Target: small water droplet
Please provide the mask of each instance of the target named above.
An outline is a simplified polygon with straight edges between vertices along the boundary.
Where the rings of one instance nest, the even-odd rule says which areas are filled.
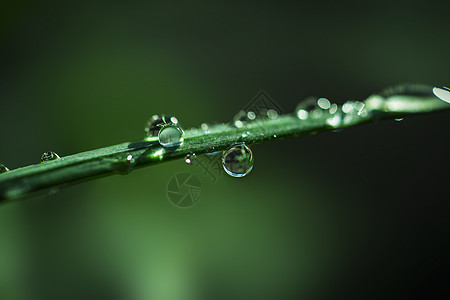
[[[247,113],[247,117],[249,120],[253,120],[256,119],[256,115],[255,112],[251,111],[248,111]]]
[[[434,95],[440,99],[448,103],[450,103],[450,89],[445,87],[444,88],[440,88],[434,87],[433,90]]]
[[[54,152],[50,151],[48,152],[46,152],[42,154],[41,158],[41,162],[45,162],[58,159],[60,158],[60,156]]]
[[[344,103],[341,109],[342,109],[342,112],[346,113],[350,113],[354,108],[351,101],[348,101]]]
[[[299,119],[304,120],[306,120],[308,117],[308,113],[309,115],[308,111],[301,109],[297,111],[297,115]]]
[[[404,120],[404,118],[396,118],[395,121],[400,122]]]
[[[5,166],[6,165],[0,164],[0,165],[0,173],[4,173],[8,171],[10,170]]]
[[[166,125],[159,131],[158,138],[159,142],[163,147],[170,148],[179,146],[183,141],[184,140],[183,136],[183,132],[181,128],[175,125]]]
[[[239,144],[241,145],[236,145],[225,151],[222,157],[222,161],[223,167],[227,174],[233,177],[242,177],[248,174],[252,170],[253,166],[253,155],[249,147],[244,144]]]
[[[249,133],[250,132],[244,132],[246,133],[242,133],[242,137],[244,138],[248,137]]]
[[[330,114],[334,114],[336,113],[338,109],[338,105],[335,103],[331,104],[331,105],[329,110]]]
[[[277,118],[278,116],[278,112],[274,109],[269,109],[267,112],[267,114],[268,118],[272,119],[272,120]]]
[[[201,125],[201,129],[206,132],[208,132],[209,128],[208,124],[206,123],[202,123]]]
[[[132,164],[136,163],[135,162],[135,160],[132,155],[128,155],[127,157],[127,161]]]
[[[145,128],[146,133],[148,138],[154,137],[154,138],[158,137],[159,132],[164,126],[169,125],[178,125],[178,119],[174,117],[169,115],[163,114],[156,114],[151,117],[147,123],[147,125]]]
[[[187,154],[185,158],[185,162],[188,164],[193,164],[196,158],[196,154],[194,153],[190,153],[188,154]]]
[[[330,101],[328,99],[324,98],[319,98],[317,101],[318,106],[323,109],[329,109],[331,105]]]

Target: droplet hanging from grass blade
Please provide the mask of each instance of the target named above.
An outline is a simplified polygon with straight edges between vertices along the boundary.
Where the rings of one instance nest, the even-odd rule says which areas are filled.
[[[253,156],[252,152],[249,147],[244,144],[239,144],[241,145],[236,145],[232,147],[223,153],[222,159],[222,163],[223,167],[227,174],[233,177],[242,177],[247,175],[252,170],[253,166]]]

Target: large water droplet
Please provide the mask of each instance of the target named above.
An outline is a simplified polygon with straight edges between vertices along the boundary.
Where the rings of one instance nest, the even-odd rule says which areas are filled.
[[[41,162],[45,162],[58,159],[60,158],[58,154],[54,153],[56,152],[48,151],[50,152],[46,152],[42,154],[41,158]]]
[[[162,127],[158,135],[159,143],[164,147],[170,148],[179,146],[183,141],[183,132],[180,127],[179,127],[175,125],[167,125],[163,127]]]
[[[249,147],[244,144],[239,144],[241,145],[236,145],[225,151],[222,157],[222,161],[223,167],[227,174],[233,177],[242,177],[248,174],[252,170],[253,166],[253,155]]]
[[[169,115],[163,114],[154,114],[147,123],[145,130],[148,137],[158,137],[159,132],[164,126],[169,125],[178,125],[178,119],[174,117]]]
[[[188,154],[187,154],[185,158],[185,162],[188,164],[193,164],[196,158],[196,154],[194,153],[190,153]]]
[[[8,171],[10,170],[5,166],[6,165],[0,164],[0,165],[0,173],[4,173]]]

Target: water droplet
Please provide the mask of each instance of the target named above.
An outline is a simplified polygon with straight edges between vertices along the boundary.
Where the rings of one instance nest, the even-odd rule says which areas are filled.
[[[272,120],[277,118],[278,117],[278,113],[277,111],[273,109],[269,109],[267,112],[267,114],[268,118],[272,119]]]
[[[127,161],[132,164],[134,164],[136,162],[132,155],[128,155],[127,157]]]
[[[180,127],[179,127],[175,125],[166,125],[159,131],[158,138],[160,144],[164,147],[170,148],[179,146],[183,141],[184,140],[183,136],[183,132]]]
[[[440,88],[434,87],[433,90],[434,95],[435,95],[440,99],[448,103],[450,103],[450,89],[445,87],[444,88]]]
[[[342,109],[342,112],[346,113],[350,113],[354,108],[351,101],[348,101],[344,103],[341,109]]]
[[[242,133],[242,137],[244,138],[248,137],[249,133],[250,132],[244,132],[246,133]]]
[[[4,173],[8,171],[10,170],[5,166],[6,165],[0,164],[0,165],[0,173]]]
[[[145,129],[147,136],[148,137],[154,137],[154,138],[158,137],[159,132],[164,126],[169,125],[178,125],[178,119],[174,117],[169,115],[161,114],[154,114],[147,123],[147,125]]]
[[[330,114],[334,114],[336,113],[338,109],[338,105],[335,103],[331,104],[331,105],[329,110]]]
[[[253,120],[256,119],[256,115],[255,112],[251,111],[248,111],[247,113],[247,117],[249,120]]]
[[[190,153],[188,154],[187,154],[185,158],[185,162],[188,164],[193,164],[196,158],[196,154],[194,153]]]
[[[222,161],[223,167],[227,174],[233,177],[242,177],[248,174],[252,170],[253,166],[253,155],[249,147],[244,144],[239,144],[241,145],[236,145],[225,151],[222,157]]]
[[[323,109],[329,109],[331,105],[330,101],[328,99],[324,98],[319,98],[317,101],[318,106]]]
[[[60,158],[59,155],[54,152],[50,151],[51,152],[46,152],[42,154],[41,158],[41,162],[45,162],[58,159]]]
[[[404,120],[404,118],[396,118],[395,121],[400,122]]]
[[[205,133],[209,133],[209,125],[207,123],[203,123],[201,124],[201,128],[204,132],[205,130]]]
[[[304,120],[308,118],[308,113],[309,115],[308,111],[301,109],[297,111],[297,115],[299,119]]]

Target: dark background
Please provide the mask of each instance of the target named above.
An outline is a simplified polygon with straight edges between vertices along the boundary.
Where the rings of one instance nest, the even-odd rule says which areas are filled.
[[[448,166],[449,111],[407,118],[401,122],[387,121],[351,128],[338,133],[326,133],[253,146],[255,167],[247,177],[238,179],[223,175],[213,184],[201,169],[176,161],[138,170],[126,176],[117,175],[70,187],[55,194],[2,205],[0,211],[0,299],[357,299],[449,298],[449,203]],[[359,100],[388,86],[409,82],[441,86],[450,84],[449,61],[450,47],[449,2],[415,1],[283,1],[263,2],[259,1],[105,2],[51,3],[14,1],[0,9],[0,62],[1,162],[11,169],[39,162],[42,152],[53,150],[61,156],[143,138],[145,121],[155,113],[172,113],[188,128],[206,122],[228,121],[263,88],[286,112],[292,112],[298,102],[308,96],[322,96],[341,104],[348,99]],[[166,198],[166,183],[178,172],[192,172],[202,182],[203,192],[199,204],[185,211],[172,206]]]

